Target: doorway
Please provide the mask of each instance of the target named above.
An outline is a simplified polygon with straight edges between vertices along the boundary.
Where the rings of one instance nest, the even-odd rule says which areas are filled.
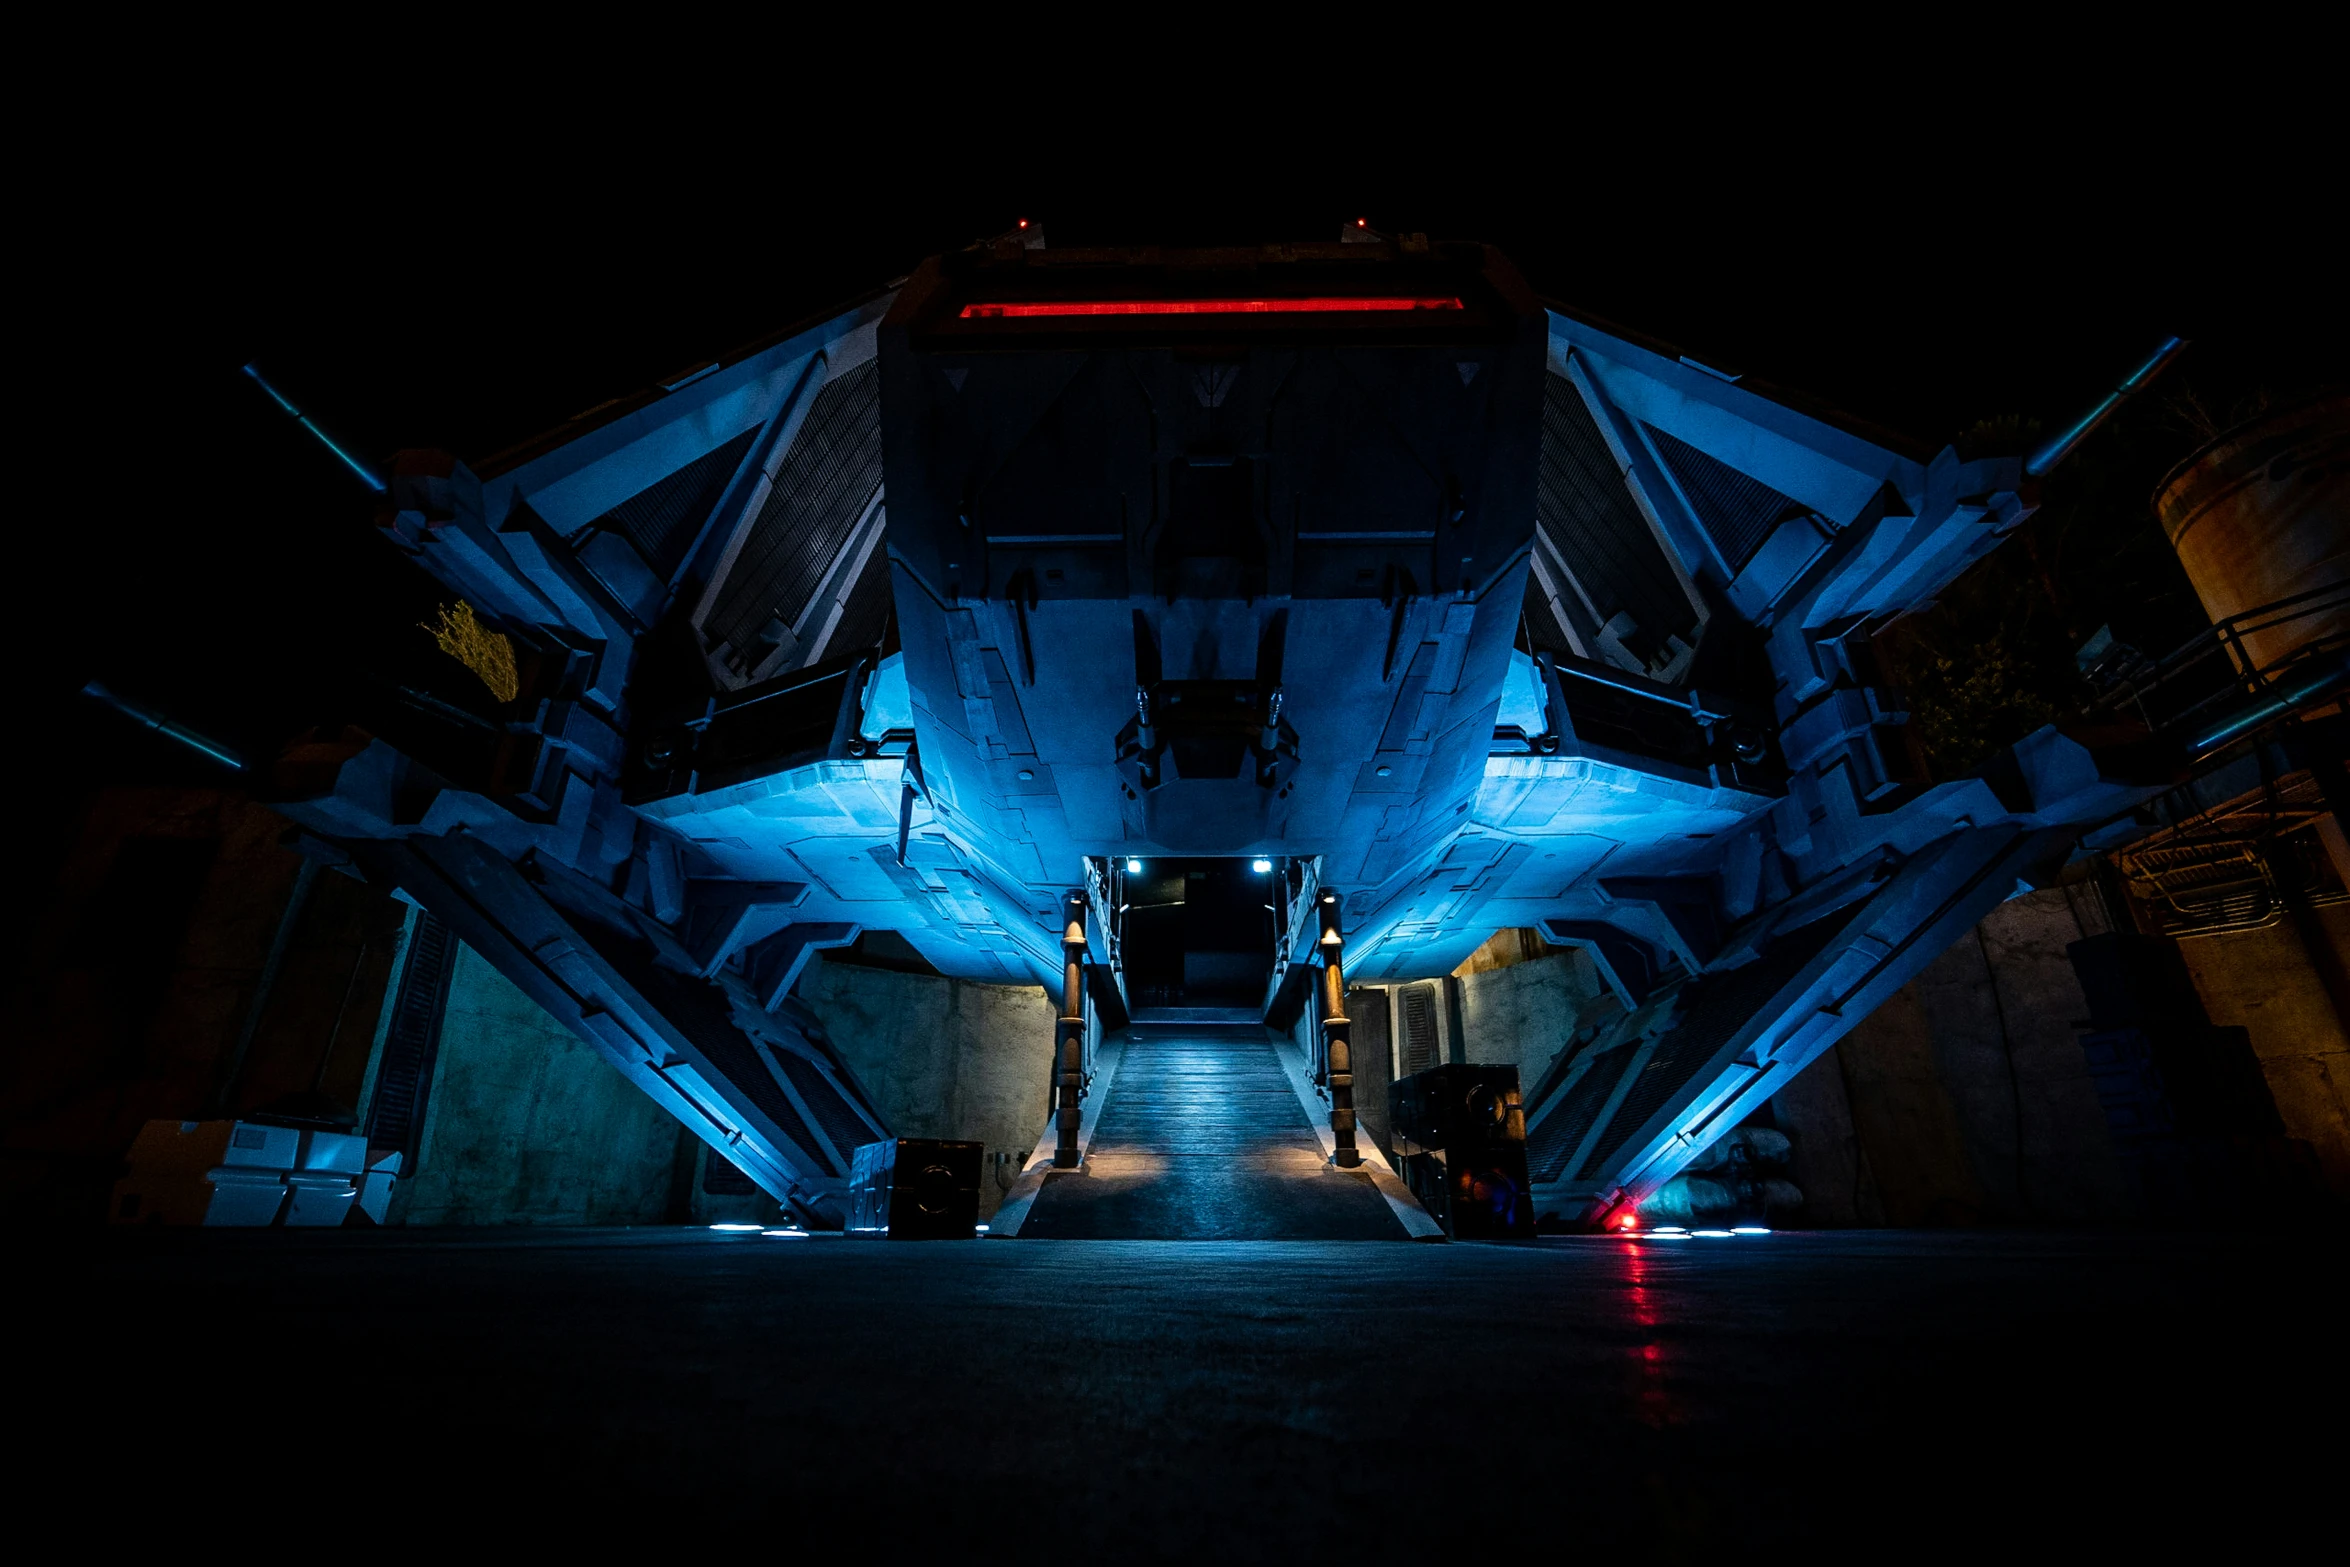
[[[1252,858],[1157,858],[1125,861],[1122,946],[1129,997],[1137,1010],[1261,1008],[1271,976],[1278,931],[1276,862]]]

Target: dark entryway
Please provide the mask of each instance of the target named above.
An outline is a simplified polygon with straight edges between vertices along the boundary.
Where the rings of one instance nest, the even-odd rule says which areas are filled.
[[[1124,881],[1123,952],[1130,1001],[1137,1009],[1261,1007],[1270,978],[1276,934],[1277,878],[1272,860],[1216,859],[1154,859],[1128,862]]]

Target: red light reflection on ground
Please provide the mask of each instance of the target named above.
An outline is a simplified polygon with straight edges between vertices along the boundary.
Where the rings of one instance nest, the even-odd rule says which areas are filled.
[[[1636,1378],[1634,1388],[1636,1418],[1657,1429],[1676,1421],[1680,1413],[1667,1385],[1665,1350],[1657,1335],[1662,1321],[1649,1280],[1650,1259],[1638,1243],[1621,1248],[1626,1268],[1627,1292],[1633,1319],[1646,1341],[1639,1345],[1635,1354]]]

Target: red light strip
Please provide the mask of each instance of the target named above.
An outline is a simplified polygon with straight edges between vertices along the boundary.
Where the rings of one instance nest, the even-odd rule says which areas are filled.
[[[1007,319],[1022,318],[1351,313],[1403,313],[1429,311],[1459,311],[1464,307],[1458,297],[1380,296],[1313,296],[1294,298],[1171,300],[1132,299],[1124,300],[972,303],[958,312],[961,319]]]

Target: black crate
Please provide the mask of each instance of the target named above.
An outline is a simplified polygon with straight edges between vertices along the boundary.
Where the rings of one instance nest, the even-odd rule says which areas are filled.
[[[1535,1230],[1518,1072],[1511,1066],[1449,1064],[1407,1076],[1389,1086],[1390,1127],[1414,1193],[1455,1239],[1531,1239]]]
[[[863,1145],[854,1151],[849,1194],[849,1233],[904,1239],[971,1239],[976,1235],[983,1144],[975,1142],[904,1138]]]

